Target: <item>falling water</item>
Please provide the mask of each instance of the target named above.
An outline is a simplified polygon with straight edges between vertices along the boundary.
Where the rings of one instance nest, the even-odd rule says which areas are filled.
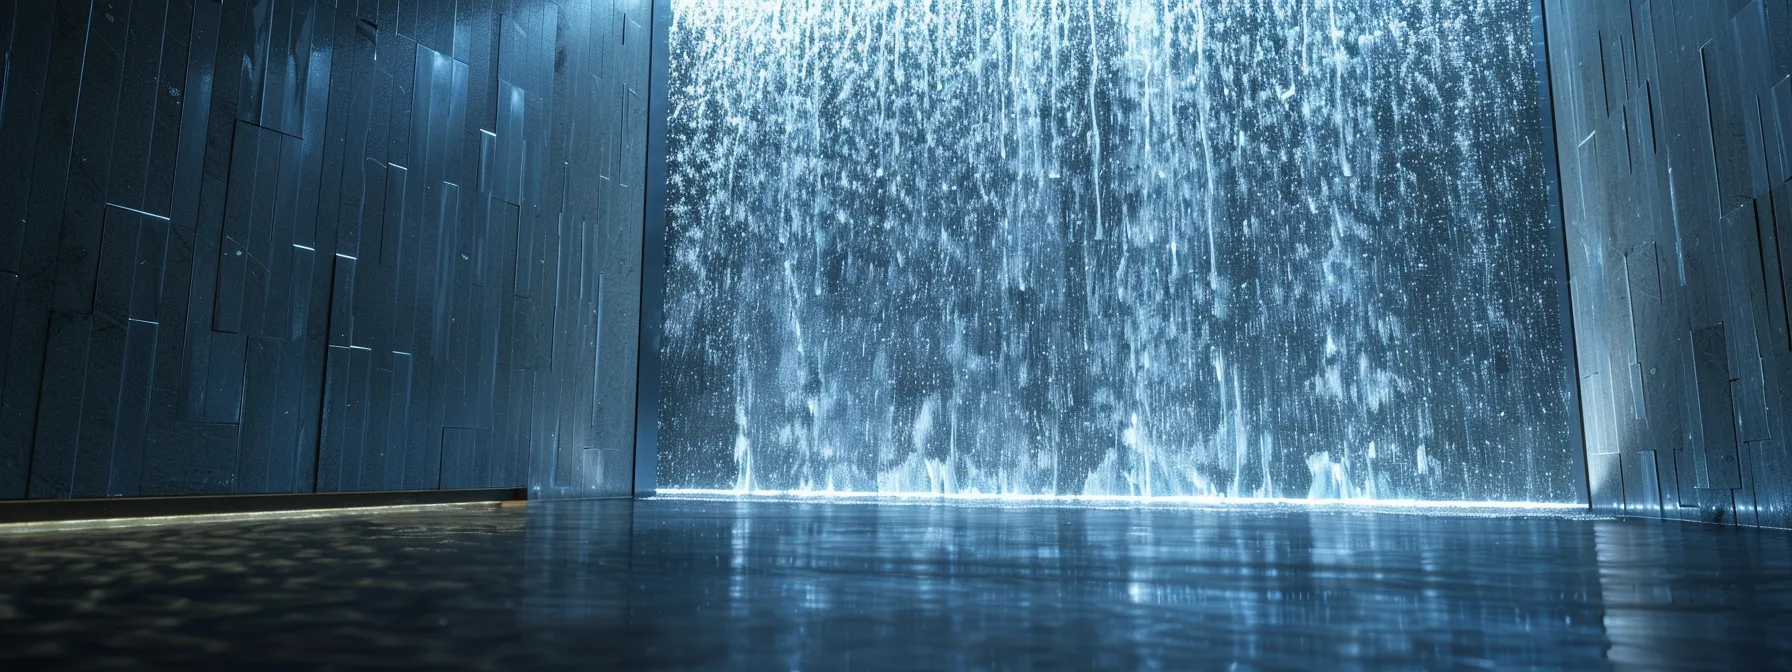
[[[671,487],[751,490],[1567,501],[1576,497],[1550,219],[1529,0],[676,0],[672,33],[671,206],[660,481]]]

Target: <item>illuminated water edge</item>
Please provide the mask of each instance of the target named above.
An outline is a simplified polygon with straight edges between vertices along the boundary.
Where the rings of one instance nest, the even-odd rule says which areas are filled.
[[[737,490],[669,488],[656,491],[655,498],[732,501],[747,500],[785,501],[812,501],[817,500],[886,503],[1017,504],[1061,504],[1095,506],[1136,506],[1177,505],[1201,507],[1290,507],[1316,509],[1346,509],[1363,511],[1441,509],[1449,510],[1540,511],[1569,513],[1590,510],[1586,504],[1550,502],[1502,501],[1474,501],[1358,498],[1348,499],[1203,496],[1052,495],[1017,493],[943,493],[776,490]]]

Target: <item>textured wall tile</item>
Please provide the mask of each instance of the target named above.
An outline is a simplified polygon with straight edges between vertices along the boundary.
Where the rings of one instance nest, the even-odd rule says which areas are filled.
[[[636,324],[638,283],[640,210],[638,191],[618,191],[616,170],[599,157],[600,140],[646,127],[614,81],[646,82],[646,59],[626,56],[613,2],[364,0],[69,1],[0,6],[9,69],[0,101],[0,143],[20,157],[0,169],[0,396],[0,498],[205,494],[527,485],[530,451],[580,450],[633,437],[633,406],[603,382],[633,376],[633,342],[618,336]],[[627,493],[625,470],[567,459],[552,497]],[[579,429],[560,442],[562,423]],[[633,184],[645,166],[627,166]]]
[[[1792,488],[1784,446],[1792,359],[1784,263],[1792,208],[1785,181],[1792,176],[1792,12],[1784,0],[1619,3],[1549,0],[1545,4],[1567,219],[1574,298],[1589,452],[1619,456],[1623,474],[1592,473],[1593,504],[1641,515],[1742,524],[1784,525],[1792,521]],[[1633,138],[1646,130],[1648,143],[1634,142],[1628,156],[1576,150],[1593,129],[1627,127]],[[1592,376],[1607,360],[1635,366],[1629,378],[1641,380],[1641,396],[1627,401],[1596,388],[1619,371]],[[1632,35],[1635,75],[1622,87],[1610,88],[1614,35]],[[1595,420],[1596,412],[1613,403],[1642,412],[1631,431],[1619,431]],[[1632,204],[1614,208],[1575,202],[1589,184],[1602,185],[1601,202]],[[1605,64],[1606,78],[1595,88],[1586,82],[1588,58]],[[1617,278],[1603,260],[1623,255],[1625,275]],[[1592,316],[1628,313],[1623,323]]]

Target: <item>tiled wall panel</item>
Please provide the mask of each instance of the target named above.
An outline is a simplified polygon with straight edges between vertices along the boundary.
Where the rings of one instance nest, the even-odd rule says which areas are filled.
[[[651,2],[627,0],[48,0],[0,3],[5,70],[0,109],[0,342],[0,499],[535,486],[547,498],[630,493],[647,111],[638,104],[647,87]]]
[[[1585,425],[1594,506],[1639,515],[1739,524],[1792,526],[1792,465],[1786,456],[1792,395],[1792,348],[1787,309],[1792,211],[1792,3],[1786,0],[1544,0]]]

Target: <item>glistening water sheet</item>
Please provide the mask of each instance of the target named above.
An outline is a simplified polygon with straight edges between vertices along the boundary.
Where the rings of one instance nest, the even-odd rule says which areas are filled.
[[[1530,3],[1524,0],[675,0],[671,37],[670,206],[660,469],[664,487],[746,490],[1574,501],[1582,478],[1570,454],[1570,373],[1562,349],[1557,234],[1551,226]]]

